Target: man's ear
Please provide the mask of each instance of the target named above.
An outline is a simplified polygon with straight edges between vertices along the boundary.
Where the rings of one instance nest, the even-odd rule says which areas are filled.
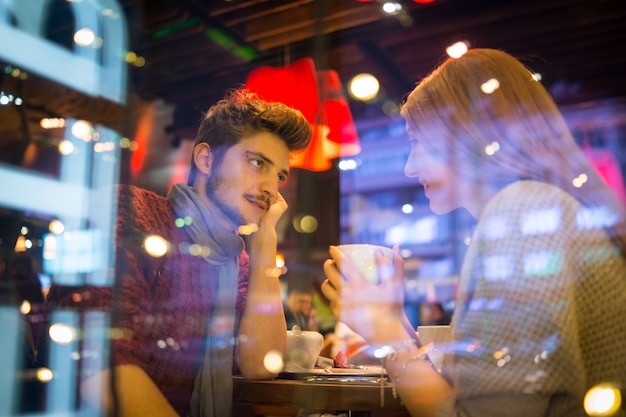
[[[213,159],[213,155],[210,146],[206,143],[200,143],[195,146],[193,150],[193,154],[194,162],[199,172],[207,176],[210,176]]]

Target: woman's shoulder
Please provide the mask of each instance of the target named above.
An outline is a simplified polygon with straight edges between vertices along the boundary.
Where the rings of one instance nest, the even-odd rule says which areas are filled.
[[[501,190],[490,200],[485,209],[485,214],[501,213],[504,211],[522,211],[561,208],[565,207],[575,210],[583,205],[573,196],[561,188],[555,185],[533,180],[523,180],[514,182]]]

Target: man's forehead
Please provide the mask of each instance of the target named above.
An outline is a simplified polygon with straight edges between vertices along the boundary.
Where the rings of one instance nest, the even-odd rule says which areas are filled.
[[[245,152],[253,154],[262,157],[272,163],[280,170],[289,171],[290,152],[286,144],[281,138],[274,134],[268,132],[264,132],[258,135],[255,135],[244,138],[239,142],[239,148]]]

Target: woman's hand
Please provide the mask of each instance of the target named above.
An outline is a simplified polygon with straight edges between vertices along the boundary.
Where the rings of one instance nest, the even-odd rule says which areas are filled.
[[[324,271],[327,278],[322,284],[321,289],[324,295],[329,299],[331,311],[336,318],[344,323],[371,344],[385,343],[394,338],[389,331],[397,331],[398,325],[406,321],[404,310],[404,296],[403,261],[395,248],[393,265],[381,255],[377,255],[378,272],[381,279],[380,284],[376,285],[369,283],[358,270],[356,266],[335,246],[331,246],[329,250],[332,259],[325,260]]]

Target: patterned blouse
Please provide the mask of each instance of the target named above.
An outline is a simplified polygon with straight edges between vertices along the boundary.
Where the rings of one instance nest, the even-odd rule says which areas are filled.
[[[585,395],[592,386],[605,383],[618,388],[626,386],[626,261],[603,229],[617,218],[602,207],[584,207],[569,194],[554,186],[533,181],[520,181],[505,188],[489,202],[477,226],[462,267],[457,304],[451,325],[454,341],[447,352],[442,373],[455,389],[455,397],[444,401],[437,416],[564,416],[586,416],[583,405]],[[614,416],[625,416],[623,410]]]

